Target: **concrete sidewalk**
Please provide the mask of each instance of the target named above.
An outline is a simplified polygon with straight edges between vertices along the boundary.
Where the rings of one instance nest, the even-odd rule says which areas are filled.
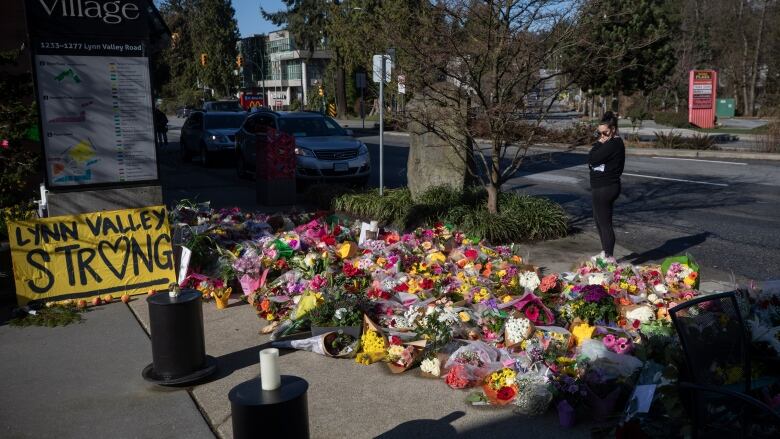
[[[267,323],[257,318],[254,309],[234,295],[227,310],[217,310],[213,302],[203,304],[207,353],[218,359],[219,371],[207,381],[186,389],[156,387],[143,381],[139,373],[151,360],[151,344],[144,331],[149,329],[146,296],[135,296],[129,307],[117,301],[84,314],[85,322],[60,328],[28,328],[0,327],[1,358],[0,438],[81,438],[85,437],[138,438],[209,438],[214,430],[219,438],[233,438],[228,393],[235,385],[258,376],[258,351],[268,346],[269,338],[257,332]],[[593,423],[585,420],[572,429],[560,428],[554,408],[541,417],[526,418],[513,414],[511,409],[471,407],[465,401],[468,392],[452,390],[443,381],[419,377],[419,368],[393,376],[382,363],[363,367],[352,360],[328,358],[307,352],[283,351],[280,363],[282,373],[301,376],[310,383],[308,396],[311,434],[313,438],[366,438],[481,437],[500,438],[527,437],[568,438],[589,437]],[[575,264],[601,251],[595,233],[587,230],[562,239],[523,246],[522,254],[533,264],[541,266],[544,272],[570,271]],[[722,275],[704,270],[702,288],[712,291],[729,289],[727,283],[712,282]],[[615,255],[630,258],[628,250],[618,246]]]
[[[213,434],[186,389],[165,389],[148,383],[141,378],[141,370],[151,362],[151,345],[148,337],[126,305],[115,302],[86,312],[82,323],[57,328],[35,327],[18,328],[7,325],[0,326],[0,408],[0,438],[15,438],[213,438]],[[133,303],[145,303],[140,295]]]

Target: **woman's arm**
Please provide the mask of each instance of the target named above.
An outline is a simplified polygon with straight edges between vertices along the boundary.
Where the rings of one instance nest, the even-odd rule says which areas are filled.
[[[614,138],[602,144],[594,146],[589,155],[589,164],[593,165],[597,165],[604,164],[609,157],[613,155],[616,151],[617,143]]]

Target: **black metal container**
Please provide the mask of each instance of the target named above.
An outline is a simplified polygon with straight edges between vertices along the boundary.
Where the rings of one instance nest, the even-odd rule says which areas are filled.
[[[205,354],[205,347],[201,293],[191,289],[185,289],[176,297],[170,297],[168,292],[157,293],[147,298],[151,336],[153,363],[147,366],[142,374],[146,380],[159,384],[181,384],[196,381],[209,375],[216,370],[216,361]]]
[[[295,376],[281,375],[281,388],[270,391],[266,391],[262,389],[260,378],[249,380],[234,387],[229,393],[229,398],[231,402],[233,435],[234,439],[279,438],[294,439],[309,439],[308,407],[307,398],[308,382],[302,378]]]

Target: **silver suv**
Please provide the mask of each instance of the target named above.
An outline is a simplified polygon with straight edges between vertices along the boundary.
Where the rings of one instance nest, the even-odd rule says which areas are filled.
[[[265,148],[269,139],[268,130],[279,130],[295,137],[296,179],[304,181],[343,181],[365,185],[370,177],[371,165],[367,147],[363,142],[352,137],[351,131],[343,129],[333,119],[314,112],[277,112],[264,110],[250,114],[236,134],[236,163],[238,175],[245,177],[255,174],[257,148]]]
[[[180,145],[182,161],[190,161],[192,156],[198,155],[203,166],[210,166],[218,154],[233,152],[235,147],[235,134],[247,116],[245,112],[205,112],[199,111],[191,114],[185,122],[181,130]]]

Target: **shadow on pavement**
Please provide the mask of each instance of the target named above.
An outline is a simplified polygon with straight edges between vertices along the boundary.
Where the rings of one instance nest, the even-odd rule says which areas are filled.
[[[693,235],[681,237],[668,240],[660,246],[639,254],[633,253],[622,258],[623,261],[629,261],[633,264],[637,265],[644,264],[651,261],[663,259],[667,257],[683,254],[689,249],[705,242],[707,238],[715,235],[708,231]]]
[[[257,366],[259,362],[259,352],[264,349],[272,347],[271,340],[260,345],[251,347],[217,357],[218,367],[217,373],[208,379],[208,381],[215,381],[226,377],[238,370],[253,366]],[[295,350],[279,349],[279,356],[283,356],[295,352]]]

